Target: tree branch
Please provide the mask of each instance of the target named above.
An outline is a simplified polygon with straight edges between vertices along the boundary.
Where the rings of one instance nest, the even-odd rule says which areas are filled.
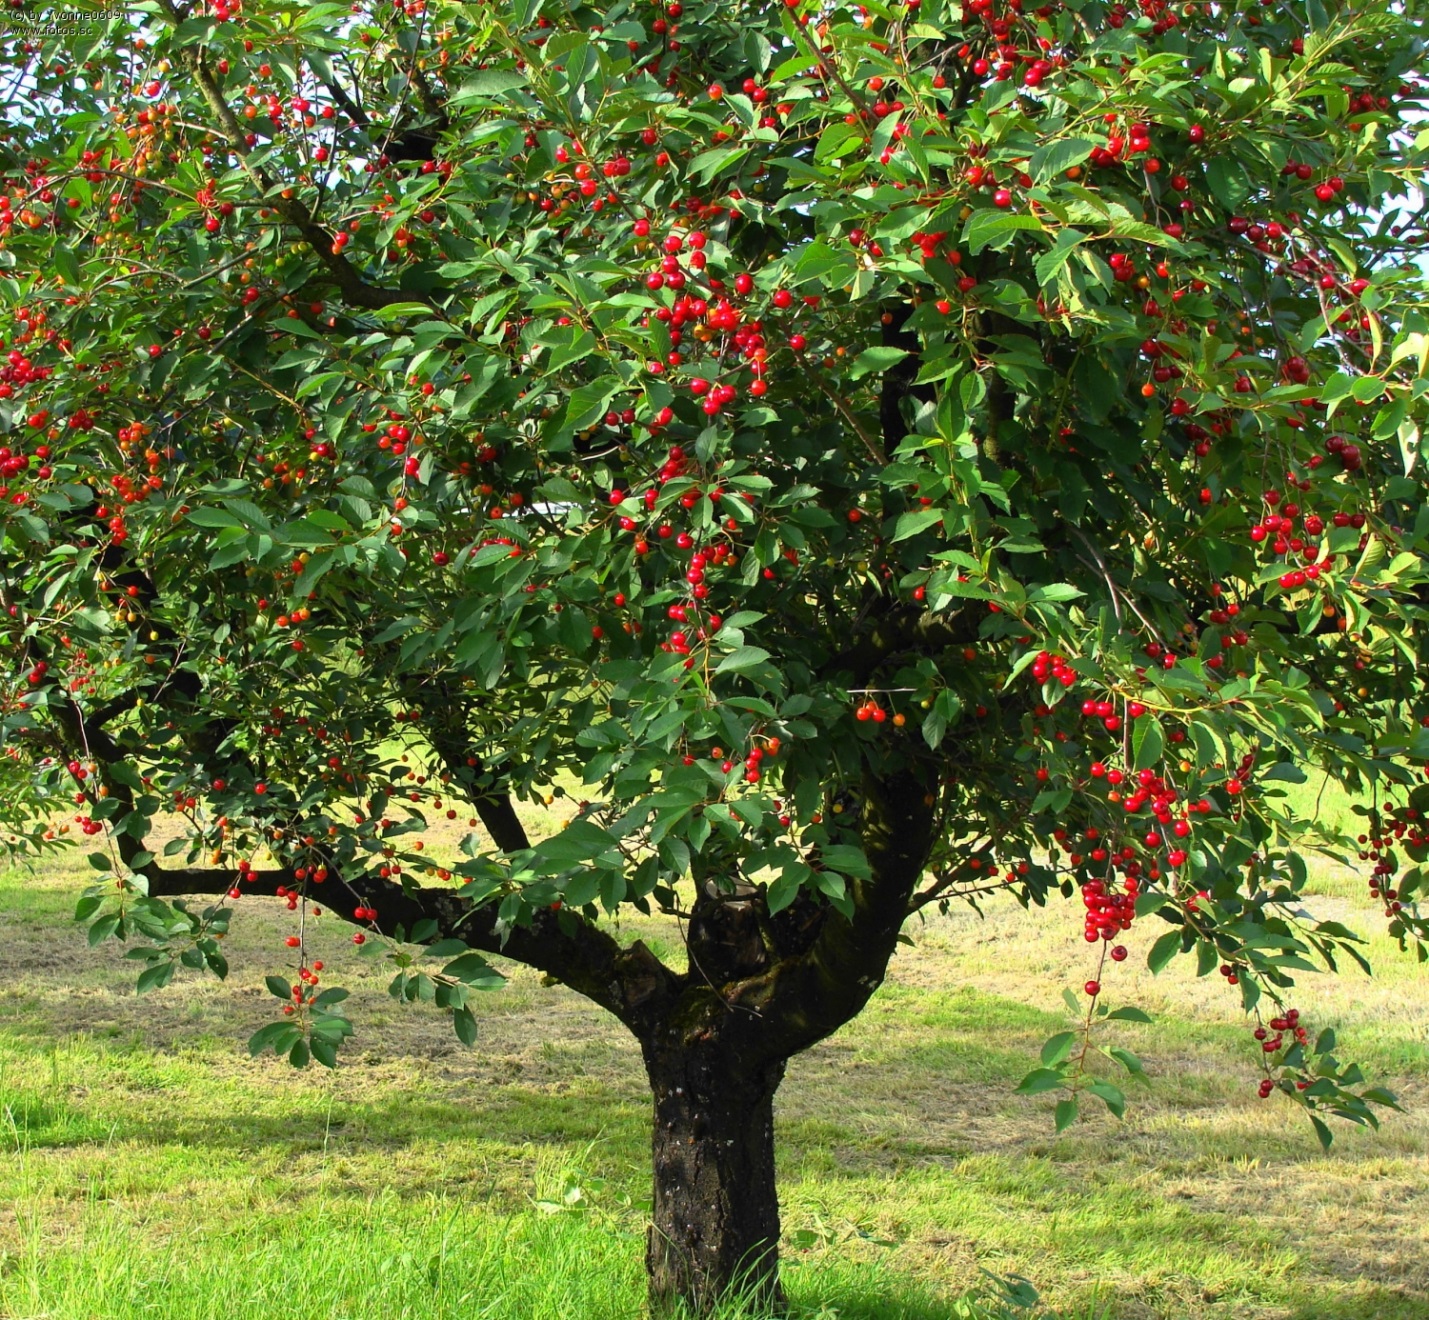
[[[907,651],[938,651],[977,640],[976,626],[964,611],[934,614],[917,606],[890,598],[890,608],[876,615],[871,626],[848,646],[821,665],[818,672],[820,677],[829,677],[841,671],[849,671],[857,682],[864,682],[878,667],[894,656]]]
[[[451,890],[405,885],[373,875],[330,878],[318,889],[285,868],[249,872],[241,884],[228,868],[190,868],[172,871],[151,863],[139,868],[153,897],[225,893],[237,886],[244,894],[275,895],[279,887],[301,890],[306,884],[309,898],[320,897],[326,910],[355,923],[358,907],[377,910],[376,921],[362,922],[393,938],[399,926],[406,934],[424,919],[437,923],[434,939],[457,938],[484,952],[507,957],[548,974],[612,1013],[637,1035],[649,1031],[655,1018],[678,992],[680,981],[640,940],[624,948],[610,935],[572,912],[543,909],[533,915],[530,925],[500,929],[495,902],[472,903]]]
[[[353,306],[375,310],[403,301],[427,301],[417,294],[369,285],[345,256],[333,251],[333,237],[296,198],[284,198],[272,180],[250,164],[244,130],[207,67],[202,51],[185,47],[178,53],[222,129],[225,137],[264,200],[298,231],[331,274],[345,300]],[[170,18],[177,24],[180,15],[172,4],[165,4]]]
[[[423,731],[454,780],[465,785],[479,779],[486,771],[480,760],[472,756],[467,737],[469,704],[446,683],[436,679],[435,684],[405,684],[402,695],[419,708],[423,717]],[[498,849],[508,853],[531,847],[529,838],[516,812],[509,793],[483,789],[473,784],[465,793]]]
[[[749,1040],[746,1048],[767,1059],[788,1058],[825,1038],[859,1013],[881,983],[908,912],[908,905],[933,846],[935,779],[931,763],[918,763],[883,780],[864,776],[862,841],[873,872],[869,880],[850,879],[849,888],[854,907],[853,921],[830,911],[806,952],[726,990],[725,999],[731,1006],[755,1009],[757,1014],[740,1015]]]

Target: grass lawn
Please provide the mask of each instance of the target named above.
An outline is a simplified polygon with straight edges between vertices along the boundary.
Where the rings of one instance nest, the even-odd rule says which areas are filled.
[[[227,945],[234,972],[226,983],[191,978],[138,1000],[119,946],[89,950],[70,921],[81,868],[54,863],[0,881],[0,1315],[18,1320],[318,1320],[625,1318],[642,1314],[643,1217],[649,1194],[648,1103],[635,1042],[591,1004],[516,967],[507,989],[480,999],[478,1045],[460,1046],[442,1015],[388,999],[382,969],[359,959],[338,923],[318,937],[328,983],[349,985],[358,1035],[336,1074],[247,1057],[244,1040],[273,1013],[261,976],[286,965],[287,912],[246,899]],[[1105,979],[1114,1002],[1141,1005],[1157,1022],[1107,1026],[1104,1039],[1140,1054],[1154,1080],[1131,1095],[1124,1123],[1102,1113],[1055,1137],[1049,1099],[1011,1094],[1044,1038],[1063,1024],[1061,992],[1089,975],[1077,904],[1026,914],[1010,902],[917,923],[864,1016],[792,1064],[777,1106],[787,1283],[798,1314],[811,1320],[922,1320],[1016,1314],[981,1271],[1032,1280],[1048,1310],[1067,1319],[1420,1320],[1429,1314],[1429,974],[1381,937],[1369,947],[1378,976],[1306,977],[1297,1004],[1313,1029],[1333,1024],[1344,1049],[1407,1104],[1375,1134],[1341,1126],[1328,1157],[1296,1108],[1256,1097],[1255,1041],[1221,979],[1176,966],[1152,979],[1143,958],[1158,931],[1150,918],[1127,937],[1134,956]],[[1307,907],[1372,931],[1381,925],[1359,879],[1317,869]],[[637,927],[678,962],[672,928]]]

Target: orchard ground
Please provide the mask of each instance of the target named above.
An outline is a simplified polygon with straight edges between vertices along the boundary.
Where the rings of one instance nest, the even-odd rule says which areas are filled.
[[[169,1320],[335,1320],[339,1317],[624,1320],[643,1311],[649,1100],[634,1040],[595,1006],[517,966],[505,991],[480,997],[477,1047],[459,1046],[444,1015],[389,1000],[380,966],[360,957],[337,922],[315,941],[330,983],[350,986],[358,1046],[335,1074],[247,1056],[242,1042],[275,1011],[261,976],[284,966],[291,917],[272,901],[246,900],[229,941],[230,981],[190,979],[139,1000],[120,947],[91,950],[64,920],[85,880],[69,857],[0,878],[0,1272],[0,1315],[18,1320],[120,1320],[161,1313]],[[1047,1308],[1071,1320],[1154,1317],[1419,1320],[1429,1308],[1429,974],[1381,937],[1368,950],[1378,976],[1306,977],[1295,1000],[1314,1030],[1332,1024],[1357,1058],[1407,1105],[1376,1134],[1339,1125],[1328,1157],[1298,1110],[1256,1097],[1256,1044],[1223,980],[1174,965],[1156,979],[1143,966],[1158,923],[1148,918],[1130,933],[1131,959],[1106,975],[1112,1003],[1143,1006],[1157,1023],[1106,1025],[1100,1039],[1135,1050],[1154,1079],[1131,1094],[1125,1123],[1100,1113],[1055,1137],[1049,1099],[1012,1094],[1045,1037],[1063,1023],[1062,991],[1087,979],[1079,905],[1057,902],[1027,920],[1009,898],[915,924],[867,1012],[793,1064],[777,1101],[787,1284],[800,1317],[923,1320],[1022,1313],[968,1292],[996,1293],[980,1270],[1033,1280]],[[1318,865],[1306,901],[1316,915],[1381,926],[1358,878]],[[628,922],[677,964],[679,936],[665,925]]]

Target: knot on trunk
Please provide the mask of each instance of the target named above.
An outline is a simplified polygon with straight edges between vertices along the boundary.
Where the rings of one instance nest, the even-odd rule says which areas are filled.
[[[767,918],[764,896],[758,887],[739,880],[723,887],[715,879],[706,879],[700,886],[689,924],[687,940],[692,969],[696,975],[717,986],[759,974],[770,966],[770,954],[765,942],[763,927]]]

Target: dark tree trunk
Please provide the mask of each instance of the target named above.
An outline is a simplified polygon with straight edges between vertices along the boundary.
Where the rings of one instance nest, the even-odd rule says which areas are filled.
[[[732,1293],[775,1311],[784,1305],[778,1277],[779,1216],[774,1166],[773,1097],[786,1069],[784,1061],[753,1064],[739,1059],[730,1047],[682,1040],[662,1049],[645,1044],[645,1059],[654,1097],[653,1165],[654,1199],[647,1249],[651,1311],[656,1316],[671,1314],[683,1304],[689,1314],[702,1317]]]

